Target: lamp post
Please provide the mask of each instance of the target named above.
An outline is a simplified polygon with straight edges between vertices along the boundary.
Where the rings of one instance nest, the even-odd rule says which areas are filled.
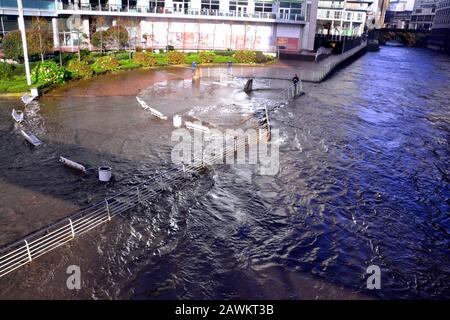
[[[25,26],[23,14],[23,9],[22,0],[17,0],[18,6],[18,15],[19,13],[18,19],[19,29],[21,33],[22,42],[24,57],[25,68],[28,87],[29,86],[31,85],[31,79],[29,63],[28,58],[28,54],[26,38]]]

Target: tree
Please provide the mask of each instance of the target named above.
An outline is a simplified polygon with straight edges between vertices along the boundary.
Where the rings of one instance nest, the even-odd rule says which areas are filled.
[[[132,17],[130,17],[122,20],[122,26],[126,28],[128,33],[129,33],[129,40],[130,42],[133,38],[134,40],[134,47],[136,51],[137,41],[137,30],[139,26],[139,22],[136,18]],[[128,43],[129,49],[130,47],[129,54],[129,59],[131,59],[131,43]],[[135,32],[134,37],[132,33],[132,32]]]
[[[77,45],[78,61],[81,61],[81,51],[80,46],[83,41],[86,37],[86,36],[83,32],[83,24],[81,18],[78,16],[72,16],[74,17],[69,17],[68,22],[70,26],[70,30],[75,32],[75,33],[77,37]]]
[[[103,55],[103,51],[106,47],[106,44],[104,40],[104,36],[105,31],[103,30],[106,26],[106,18],[103,16],[99,16],[94,19],[94,23],[96,30],[96,32],[92,34],[91,43],[93,46],[100,48],[101,54],[102,55]]]
[[[52,38],[49,31],[49,26],[47,20],[41,17],[33,17],[32,22],[32,36],[30,40],[30,45],[33,49],[30,51],[38,52],[41,57],[41,61],[44,62],[44,54],[50,51],[53,47],[52,42]]]
[[[120,49],[127,44],[128,40],[128,34],[127,30],[123,27],[119,25],[118,25],[108,28],[107,33],[107,41],[110,46]]]
[[[3,49],[5,58],[9,59],[18,60],[23,60],[23,48],[22,43],[21,34],[20,30],[15,30],[8,33],[4,38],[2,44]],[[36,36],[30,31],[26,31],[26,38],[28,46],[28,53],[30,56],[34,55],[39,54],[38,47],[36,44]]]
[[[23,58],[23,52],[22,45],[21,34],[19,30],[15,30],[10,32],[4,37],[2,44],[3,49],[5,57],[5,58],[9,59],[18,60],[22,58]]]

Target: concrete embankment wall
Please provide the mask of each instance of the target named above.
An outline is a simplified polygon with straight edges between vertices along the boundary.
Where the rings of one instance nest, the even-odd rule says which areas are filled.
[[[320,82],[326,78],[328,74],[329,74],[340,64],[361,51],[366,48],[367,42],[365,41],[358,46],[341,54],[337,55],[333,55],[315,64],[314,67],[303,70],[299,70],[300,77],[302,81],[313,82]]]

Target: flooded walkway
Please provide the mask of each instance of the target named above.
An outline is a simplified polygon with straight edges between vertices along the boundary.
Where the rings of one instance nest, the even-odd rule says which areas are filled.
[[[280,172],[276,177],[259,176],[252,165],[238,167],[216,166],[177,192],[171,192],[86,235],[0,280],[0,298],[133,298],[137,299],[210,298],[445,298],[449,298],[448,205],[449,121],[448,99],[450,68],[448,61],[428,51],[388,48],[376,53],[369,53],[322,83],[305,85],[306,95],[290,105],[277,109],[272,118],[272,125],[281,130]],[[170,161],[172,122],[155,119],[138,106],[136,95],[168,116],[180,114],[227,126],[239,127],[246,119],[252,119],[269,93],[263,91],[245,95],[241,85],[225,85],[211,79],[194,85],[190,80],[191,69],[174,68],[167,70],[135,71],[73,83],[46,96],[40,101],[41,109],[23,125],[45,142],[41,148],[30,149],[18,134],[10,116],[11,108],[22,108],[16,99],[0,99],[0,189],[1,244],[16,239],[104,196],[141,182],[172,165]],[[92,167],[111,165],[116,178],[115,183],[100,185],[95,175],[80,176],[68,171],[56,161],[60,154]],[[366,290],[364,276],[368,264],[380,264],[385,275],[383,289],[377,292]],[[66,289],[66,267],[79,264],[82,274],[82,289],[76,292]],[[424,69],[413,71],[411,61],[423,61]],[[428,73],[427,84],[423,82],[423,73]],[[397,73],[388,72],[395,65]]]

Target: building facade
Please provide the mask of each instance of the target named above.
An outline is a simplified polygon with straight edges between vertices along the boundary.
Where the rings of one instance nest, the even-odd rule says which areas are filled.
[[[413,11],[411,17],[410,25],[410,29],[419,30],[431,30],[436,10],[437,0],[416,0],[414,6]]]
[[[325,35],[348,36],[360,37],[364,32],[364,28],[370,7],[374,0],[344,0],[340,1],[326,0],[320,0],[318,4],[317,23],[317,33],[320,35]]]
[[[428,43],[428,47],[432,49],[445,52],[450,54],[450,0],[440,0],[437,5],[435,17],[433,21],[430,37]]]
[[[289,0],[285,1],[273,0],[23,0],[24,12],[28,25],[32,16],[42,16],[51,20],[55,46],[67,50],[77,44],[79,32],[73,30],[73,21],[79,21],[82,34],[88,36],[82,43],[92,48],[89,38],[98,27],[96,22],[101,15],[106,22],[103,28],[119,24],[125,20],[134,21],[126,26],[138,44],[148,48],[164,48],[168,45],[180,50],[236,50],[243,49],[258,50],[266,52],[312,50],[314,46],[314,39],[318,0]],[[17,0],[0,0],[0,14],[3,34],[17,28]]]
[[[410,24],[412,12],[414,5],[414,0],[392,0],[389,5],[388,11],[386,12],[385,19],[384,28],[400,29],[410,29]]]

